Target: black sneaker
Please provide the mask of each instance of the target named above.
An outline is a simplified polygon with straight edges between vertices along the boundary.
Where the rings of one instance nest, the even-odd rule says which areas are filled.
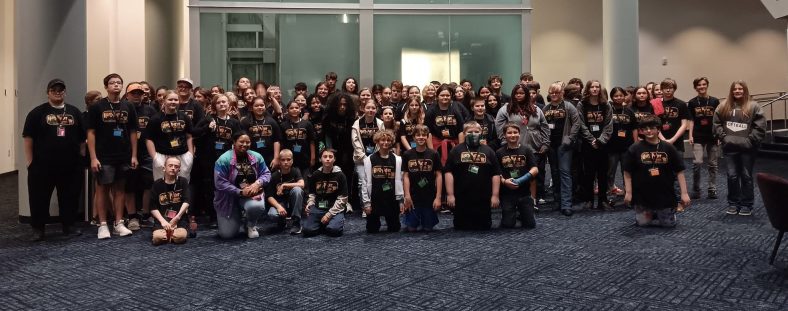
[[[752,207],[750,207],[744,206],[746,207],[741,207],[738,213],[738,215],[745,216],[751,216],[752,214]]]
[[[302,230],[301,223],[300,225],[300,220],[294,217],[290,231],[291,236],[292,235],[296,235],[301,234]]]
[[[739,214],[739,208],[736,206],[730,205],[726,211],[726,214],[730,215],[734,215]]]
[[[700,192],[698,191],[693,191],[692,193],[691,191],[690,198],[694,200],[702,198],[701,197]]]
[[[46,238],[44,229],[33,229],[33,233],[29,236],[28,241],[33,242],[40,242],[45,240]]]
[[[63,235],[70,238],[81,236],[82,232],[79,228],[75,228],[70,226],[64,226],[62,230]]]
[[[717,199],[718,197],[717,191],[715,190],[710,190],[709,189],[707,198],[710,199]]]

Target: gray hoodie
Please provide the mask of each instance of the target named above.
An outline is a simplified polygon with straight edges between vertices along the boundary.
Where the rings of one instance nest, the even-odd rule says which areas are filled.
[[[742,112],[740,108],[734,109],[730,117],[724,117],[720,115],[720,111],[723,105],[718,106],[713,117],[713,126],[714,134],[721,142],[723,152],[729,152],[750,151],[758,148],[765,135],[766,120],[763,114],[761,107],[755,102],[750,103],[751,110],[747,118]]]
[[[507,111],[509,102],[500,108],[495,119],[495,125],[500,141],[505,142],[505,131],[503,131],[504,125],[508,122],[516,123],[520,128],[520,143],[525,146],[529,147],[536,152],[540,152],[545,147],[549,147],[550,143],[549,135],[550,131],[549,126],[545,118],[543,111],[537,107],[535,110],[535,114],[530,116],[526,124],[523,124],[523,118],[518,114],[509,114]]]

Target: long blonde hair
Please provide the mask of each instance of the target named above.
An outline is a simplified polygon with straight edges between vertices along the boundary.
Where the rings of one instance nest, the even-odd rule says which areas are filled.
[[[747,84],[743,80],[733,81],[730,87],[728,96],[723,104],[717,108],[718,113],[722,119],[727,120],[731,117],[733,112],[739,104],[743,116],[745,120],[749,120],[751,111],[752,102]],[[743,89],[743,94],[742,99],[738,100],[734,98],[733,92],[736,85],[740,85]]]

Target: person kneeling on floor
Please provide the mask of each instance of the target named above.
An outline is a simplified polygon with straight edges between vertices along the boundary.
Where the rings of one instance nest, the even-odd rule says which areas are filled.
[[[624,162],[624,179],[626,192],[624,200],[626,205],[633,204],[636,214],[637,225],[648,226],[676,227],[676,208],[677,204],[673,189],[674,182],[678,179],[681,195],[681,202],[685,208],[689,206],[690,200],[684,175],[685,166],[682,158],[672,144],[659,138],[660,120],[655,116],[649,115],[643,117],[639,124],[640,133],[644,135],[645,139],[631,146],[625,155]]]
[[[365,179],[362,183],[361,194],[367,221],[366,227],[367,233],[376,233],[380,231],[381,224],[380,217],[385,217],[388,232],[398,232],[401,227],[399,217],[404,208],[402,207],[403,193],[401,174],[401,158],[391,151],[394,141],[394,135],[391,131],[383,130],[374,134],[373,138],[378,150],[363,159],[365,175]]]
[[[180,169],[181,163],[179,159],[175,157],[170,157],[165,160],[163,169],[164,173],[164,177],[156,180],[152,186],[151,205],[152,209],[151,214],[159,224],[161,228],[154,228],[152,241],[153,245],[159,245],[167,243],[173,243],[178,244],[185,243],[187,238],[187,231],[183,223],[181,223],[182,217],[187,213],[189,206],[189,193],[188,180],[178,176]]]
[[[303,233],[304,237],[309,237],[318,235],[321,231],[330,236],[342,236],[344,225],[344,215],[347,207],[348,193],[347,181],[346,177],[338,166],[334,166],[336,150],[328,148],[321,151],[320,159],[322,166],[312,174],[308,181],[309,183],[309,196],[306,209],[307,218],[303,225]]]
[[[293,169],[293,152],[288,149],[284,149],[279,152],[279,169],[273,173],[267,191],[267,201],[270,208],[268,214],[269,219],[277,224],[276,231],[280,231],[285,228],[287,218],[292,219],[292,225],[290,233],[294,235],[301,233],[301,217],[303,208],[304,196],[304,178],[302,177],[299,169]]]

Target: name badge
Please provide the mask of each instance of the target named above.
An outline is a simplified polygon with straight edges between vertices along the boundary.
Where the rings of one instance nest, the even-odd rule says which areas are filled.
[[[600,130],[600,129],[599,125],[598,125],[595,124],[591,126],[591,131],[592,131],[596,132]]]
[[[747,130],[749,126],[745,123],[727,121],[726,124],[726,128],[734,132],[738,132],[740,131]]]
[[[178,147],[180,146],[179,141],[177,138],[175,138],[170,141],[170,143],[171,147],[176,148],[174,147]]]
[[[264,140],[260,140],[256,142],[256,147],[259,148],[265,148],[265,142]]]
[[[300,153],[302,149],[302,146],[300,144],[297,144],[293,145],[293,152],[298,153]]]
[[[168,210],[166,216],[169,219],[173,219],[177,216],[177,212],[174,210]]]
[[[510,177],[513,178],[518,178],[519,176],[519,170],[511,170],[510,173]]]
[[[375,148],[372,146],[366,146],[365,149],[366,154],[368,155],[373,153]]]
[[[386,182],[382,185],[382,189],[385,193],[385,191],[389,191],[391,190],[391,186],[390,182],[386,181],[388,182]]]
[[[320,201],[318,204],[318,208],[321,209],[327,209],[327,202],[325,201]]]
[[[57,136],[60,137],[65,137],[65,127],[61,126],[60,125],[57,129]]]
[[[478,174],[479,170],[479,167],[476,165],[470,165],[468,168],[468,172],[472,173],[473,174]]]
[[[618,137],[622,137],[622,138],[626,137],[626,131],[624,130],[619,130],[618,133]]]
[[[660,171],[659,168],[655,168],[657,167],[649,169],[650,176],[655,177],[660,175]]]
[[[412,148],[416,148],[417,146],[416,142],[414,141],[415,142],[410,142],[411,149]]]
[[[113,136],[118,137],[122,137],[123,135],[123,129],[117,128],[113,130]]]
[[[548,126],[550,130],[555,129],[555,124],[551,123],[548,123]]]
[[[422,178],[417,184],[420,188],[424,188],[428,183],[429,182],[425,179],[427,178]]]
[[[218,141],[215,144],[215,149],[218,150],[223,150],[224,148],[224,142]]]

